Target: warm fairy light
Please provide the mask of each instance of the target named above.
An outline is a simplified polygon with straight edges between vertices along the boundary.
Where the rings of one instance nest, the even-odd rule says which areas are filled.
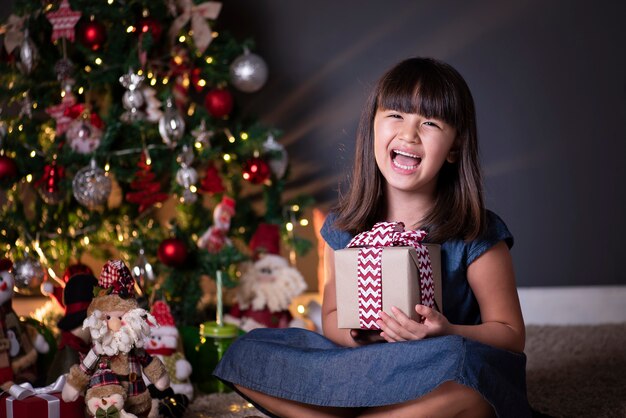
[[[234,143],[236,139],[235,138],[233,135],[230,135],[228,138],[228,140],[230,143]]]
[[[174,63],[177,65],[182,65],[183,61],[183,57],[179,55],[175,55],[173,59]]]
[[[164,77],[162,81],[162,84],[166,85],[167,83],[168,85],[169,79],[168,77]]]
[[[290,222],[288,222],[285,226],[287,231],[291,232],[292,230],[293,232],[294,226],[291,222]]]
[[[242,174],[242,176],[245,180],[249,180],[251,176],[250,175],[250,174],[246,172]]]
[[[20,133],[23,129],[23,124],[20,124],[18,127],[18,131],[20,131]]]
[[[147,74],[147,78],[152,79],[150,78],[154,77],[154,75],[152,71],[149,71]]]
[[[300,304],[297,307],[297,312],[300,314],[304,314],[306,310],[304,305]]]
[[[296,205],[293,205],[291,209],[292,209],[293,212],[298,212],[300,209],[299,205],[295,204]]]
[[[101,65],[103,61],[102,60],[100,57],[97,57],[94,61],[96,65]]]
[[[137,71],[137,75],[141,76],[143,75],[143,71],[144,70],[140,69]]]
[[[200,87],[205,87],[207,83],[206,80],[202,79],[200,79],[197,84]]]
[[[185,76],[184,78],[183,76],[182,84],[184,88],[188,88],[190,84],[190,82],[189,77]]]
[[[114,3],[114,0],[107,0],[107,2],[110,6],[111,5]]]
[[[34,150],[32,150],[29,155],[31,158],[35,158],[36,156],[36,151]]]
[[[156,78],[154,78],[150,81],[150,85],[152,86],[156,85],[157,81]]]
[[[242,140],[247,140],[248,138],[248,134],[246,132],[242,132],[241,131],[240,136]]]
[[[67,91],[63,90],[61,92],[61,98],[64,98],[66,96],[66,92]]]
[[[33,178],[32,175],[33,174],[28,174],[26,177],[26,181],[27,183],[31,183]]]
[[[195,103],[192,102],[189,106],[188,110],[187,111],[187,115],[191,117],[192,116],[195,114],[195,110],[196,108]]]
[[[220,34],[216,31],[214,31],[213,33],[212,31],[212,36],[213,38],[217,38],[219,35]]]
[[[89,237],[85,236],[82,240],[84,245],[87,246],[85,245],[89,245],[90,242]]]
[[[213,62],[213,57],[209,56],[207,58],[206,56],[205,62],[208,64],[212,64]]]
[[[203,144],[201,142],[197,141],[194,143],[194,147],[199,150],[201,150],[203,148]]]
[[[309,222],[307,219],[301,219],[300,221],[300,225],[303,226],[308,226]]]
[[[131,33],[135,31],[136,30],[134,26],[133,27],[132,25],[128,27],[126,31],[128,32],[126,33]]]
[[[37,109],[38,104],[36,103],[38,102],[34,102],[32,105],[33,110],[34,109]]]
[[[77,93],[82,95],[84,91],[84,89],[81,85],[81,87],[79,87],[78,91],[79,92]]]
[[[13,131],[13,126],[9,126],[8,128],[8,132],[10,135]]]
[[[224,154],[223,159],[225,160],[223,161],[229,162],[231,161],[231,157],[230,154]]]
[[[181,35],[179,38],[179,42],[182,43],[184,43],[186,41],[186,37],[185,35]]]
[[[109,172],[110,168],[110,164],[107,162],[104,167],[105,172]]]
[[[195,185],[191,185],[190,184],[189,189],[192,193],[196,193],[197,191],[197,187]]]
[[[56,231],[57,233],[57,234],[61,235],[63,231],[62,230],[60,227],[59,228],[58,227]],[[54,241],[51,241],[51,243],[54,243]]]
[[[92,69],[88,64],[86,67],[85,65],[85,72],[90,73]]]

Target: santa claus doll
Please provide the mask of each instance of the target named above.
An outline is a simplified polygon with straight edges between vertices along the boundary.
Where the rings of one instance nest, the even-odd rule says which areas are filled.
[[[63,400],[67,402],[76,400],[80,393],[85,390],[85,403],[91,407],[97,404],[96,413],[101,415],[119,411],[121,416],[146,416],[152,407],[150,394],[142,377],[142,372],[160,391],[169,388],[169,378],[162,362],[156,357],[152,357],[143,349],[144,339],[150,332],[148,321],[152,322],[156,321],[150,313],[138,307],[134,292],[134,280],[127,266],[120,260],[110,260],[103,267],[96,290],[97,295],[89,305],[83,327],[89,330],[92,338],[92,347],[80,363],[71,367],[62,394]],[[121,393],[123,405],[119,403]]]
[[[227,235],[231,224],[231,219],[235,213],[235,200],[227,196],[223,196],[221,201],[216,206],[213,213],[213,225],[207,229],[199,239],[197,244],[199,248],[203,248],[212,253],[217,253],[226,245],[230,244],[230,242]]]
[[[273,254],[265,254],[259,256],[258,260],[248,267],[242,275],[240,285],[236,295],[236,302],[223,320],[233,324],[245,331],[263,327],[274,328],[297,327],[305,327],[304,321],[294,319],[289,310],[289,306],[294,298],[302,293],[307,288],[304,279],[297,269],[291,267],[284,257]]]
[[[11,272],[12,262],[7,259],[0,259],[0,384],[3,389],[7,389],[14,383],[35,382],[39,374],[44,371],[36,371],[36,362],[39,353],[45,353],[49,352],[49,346],[44,337],[31,326],[20,322],[19,318],[13,309],[12,302],[15,280]]]

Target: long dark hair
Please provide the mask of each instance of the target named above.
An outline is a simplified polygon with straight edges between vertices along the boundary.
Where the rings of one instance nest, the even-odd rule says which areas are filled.
[[[366,102],[362,112],[356,136],[355,159],[351,177],[349,178],[347,192],[339,197],[335,227],[355,234],[370,228],[384,216],[384,179],[375,161],[373,124],[377,109],[391,109],[441,119],[456,129],[457,135],[453,149],[458,157],[453,163],[445,162],[439,173],[435,204],[420,222],[421,227],[429,231],[428,242],[442,242],[451,238],[469,240],[477,238],[484,228],[485,218],[481,172],[479,164],[475,108],[470,90],[462,76],[450,65],[431,58],[410,58],[399,63],[382,76]]]

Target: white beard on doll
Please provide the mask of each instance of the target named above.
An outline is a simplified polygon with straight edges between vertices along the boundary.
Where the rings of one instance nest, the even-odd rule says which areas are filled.
[[[94,350],[97,354],[112,356],[116,355],[120,352],[126,354],[134,347],[143,347],[144,343],[144,338],[150,335],[150,328],[145,318],[156,324],[156,321],[152,315],[144,309],[138,308],[129,311],[122,316],[122,320],[124,324],[118,331],[112,331],[108,328],[104,312],[96,310],[83,321],[83,329],[89,329],[92,339]]]

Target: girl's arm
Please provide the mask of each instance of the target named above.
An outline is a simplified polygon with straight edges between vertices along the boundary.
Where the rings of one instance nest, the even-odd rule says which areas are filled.
[[[337,344],[344,346],[354,347],[378,341],[383,341],[378,332],[370,332],[358,330],[340,329],[337,326],[337,314],[336,293],[334,260],[334,251],[326,244],[324,250],[324,274],[325,280],[322,309],[322,323],[324,336],[328,338]]]
[[[424,323],[417,323],[397,309],[392,309],[393,317],[382,312],[380,323],[384,339],[391,342],[419,339],[439,335],[457,334],[495,347],[518,352],[523,352],[525,343],[525,329],[516,287],[513,266],[509,249],[503,241],[491,248],[478,258],[468,267],[467,276],[470,285],[477,299],[480,308],[482,323],[478,325],[451,325],[441,313],[421,305],[416,305],[416,311],[425,318]]]

